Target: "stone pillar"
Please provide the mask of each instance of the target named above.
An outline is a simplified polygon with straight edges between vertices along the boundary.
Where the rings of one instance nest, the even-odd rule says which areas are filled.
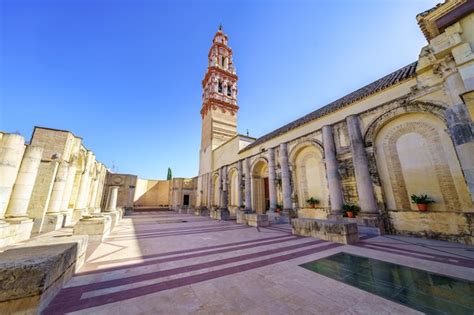
[[[43,222],[42,232],[54,231],[61,228],[63,225],[63,214],[60,212],[63,199],[64,192],[66,184],[68,172],[68,163],[62,160],[59,164],[49,201],[46,213],[46,219],[44,223]]]
[[[4,134],[0,142],[0,222],[4,217],[12,191],[20,166],[25,149],[24,140],[22,136],[14,134]]]
[[[68,171],[68,165],[66,161],[61,161],[59,165],[52,191],[48,207],[47,213],[48,215],[53,214],[59,214],[60,212],[67,179]]]
[[[276,208],[277,201],[276,180],[275,161],[275,157],[274,148],[269,148],[268,151],[268,172],[269,176],[268,180],[269,186],[269,200],[270,204],[269,211],[271,212],[275,212]]]
[[[208,198],[207,202],[209,211],[211,208],[212,210],[213,203],[212,205],[213,199],[212,201],[213,195],[213,179],[212,172],[210,173],[208,173]]]
[[[85,164],[85,168],[82,174],[80,182],[79,187],[77,198],[76,207],[79,210],[81,210],[81,213],[84,214],[88,211],[86,210],[87,206],[87,201],[89,193],[90,181],[90,169],[92,162],[93,155],[91,151],[89,151],[88,150]]]
[[[245,210],[252,210],[251,197],[251,180],[250,161],[247,157],[244,161],[245,184]]]
[[[378,209],[373,189],[372,181],[369,170],[368,160],[362,135],[359,123],[359,116],[351,115],[346,118],[349,136],[355,175],[360,208],[361,208],[361,216],[378,216]]]
[[[291,195],[291,189],[290,176],[288,160],[288,152],[287,143],[282,143],[280,145],[280,149],[279,156],[280,154],[281,176],[282,183],[283,203],[283,210],[282,217],[289,217],[289,212],[292,208]]]
[[[93,214],[101,213],[100,212],[100,208],[95,207],[96,201],[99,185],[99,177],[98,179],[99,174],[97,174],[97,176],[94,180],[93,178],[91,189],[92,189],[91,196],[89,203],[90,212]]]
[[[28,218],[28,207],[31,196],[41,161],[43,150],[43,148],[29,145],[26,149],[12,192],[6,213],[6,217],[11,218]]]
[[[330,198],[331,208],[331,216],[340,216],[344,201],[342,187],[341,182],[339,176],[338,168],[338,164],[336,156],[336,151],[333,136],[332,127],[327,125],[322,128],[323,141],[325,160],[326,170],[328,182]]]
[[[60,208],[61,212],[65,217],[64,224],[66,226],[70,225],[72,218],[73,213],[73,209],[69,209],[69,204],[73,191],[77,168],[75,163],[75,159],[73,157],[69,162],[66,182],[62,199]]]
[[[221,208],[225,207],[224,206],[224,197],[223,190],[224,182],[223,173],[223,169],[222,166],[219,170],[219,203],[218,207]]]
[[[109,212],[116,211],[116,209],[118,193],[119,186],[111,186],[109,192],[107,205],[107,209],[104,211]]]
[[[228,210],[228,185],[227,170],[227,166],[224,166],[221,168],[222,172],[222,193],[221,201],[222,199],[221,208],[227,210]]]
[[[453,105],[446,109],[445,113],[448,129],[456,151],[465,179],[467,185],[471,195],[471,200],[474,201],[474,124],[471,118],[468,108],[464,103],[460,96],[460,94],[464,92],[464,84],[459,72],[454,72],[445,78],[445,89],[450,97]]]
[[[242,177],[243,171],[242,160],[239,160],[238,163],[238,172],[237,191],[237,205],[239,209],[240,211],[240,209],[243,204],[243,200],[242,181]]]

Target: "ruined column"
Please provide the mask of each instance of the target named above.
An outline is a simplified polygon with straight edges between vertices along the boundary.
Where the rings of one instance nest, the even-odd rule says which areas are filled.
[[[11,134],[4,134],[0,142],[0,222],[4,217],[10,198],[12,191],[20,166],[25,149],[24,139],[21,135]]]
[[[221,168],[222,172],[222,195],[221,199],[222,201],[221,208],[224,210],[228,210],[228,187],[227,170],[227,166],[224,166]]]
[[[85,164],[85,168],[82,174],[81,178],[77,197],[76,208],[81,211],[82,214],[84,214],[88,211],[86,209],[87,205],[87,201],[89,193],[90,175],[90,169],[92,162],[93,154],[90,150],[89,152],[88,150]]]
[[[378,209],[373,189],[372,182],[369,170],[368,160],[362,135],[359,123],[359,117],[355,115],[351,115],[346,118],[349,136],[355,175],[357,189],[359,200],[359,205],[361,209],[361,215],[371,216],[378,215]]]
[[[43,148],[29,145],[26,149],[19,170],[14,187],[13,188],[6,213],[6,217],[11,218],[28,218],[28,207],[41,161],[43,150]]]
[[[446,109],[445,115],[450,136],[452,140],[469,190],[471,195],[471,200],[474,201],[474,125],[467,107],[464,103],[460,96],[464,91],[464,84],[459,72],[454,72],[445,78],[445,89],[450,97],[453,105]]]
[[[91,188],[92,190],[91,197],[89,201],[89,204],[90,212],[94,214],[100,213],[100,208],[97,208],[95,205],[98,191],[99,179],[97,174],[97,177],[94,179],[93,180]]]
[[[208,173],[208,198],[207,202],[208,204],[208,208],[209,210],[212,209],[213,203],[212,205],[213,199],[212,201],[213,195],[213,183],[212,172],[210,173]]]
[[[291,195],[291,190],[290,175],[288,161],[288,154],[287,143],[281,143],[280,146],[280,154],[281,176],[282,183],[283,203],[283,217],[289,217],[289,212],[292,208]]]
[[[247,157],[244,161],[245,182],[245,210],[252,210],[251,197],[251,178],[250,165],[250,161]]]
[[[243,204],[243,200],[242,183],[242,175],[243,171],[242,160],[239,160],[238,163],[238,172],[237,191],[237,206],[239,207],[239,211]]]
[[[107,205],[107,209],[104,211],[109,212],[116,211],[116,209],[118,193],[119,186],[111,186],[109,192]]]
[[[67,179],[68,171],[68,165],[66,161],[61,161],[59,165],[52,191],[48,207],[47,213],[48,215],[55,214],[59,214],[60,212]]]
[[[69,209],[69,204],[72,194],[74,186],[75,176],[76,178],[77,167],[75,162],[75,158],[71,158],[69,163],[66,182],[60,208],[61,212],[65,218],[64,222],[65,226],[70,225],[72,218],[73,213],[73,209]]]
[[[340,216],[344,201],[343,198],[343,194],[341,182],[339,176],[338,168],[338,164],[336,156],[336,151],[333,137],[332,126],[327,125],[322,128],[323,141],[325,160],[326,170],[328,182],[330,198],[331,208],[331,216]]]
[[[270,204],[269,211],[271,212],[275,212],[276,208],[277,201],[276,182],[275,160],[275,157],[274,148],[269,148],[268,151],[268,172],[269,176],[268,180],[269,186],[269,200]]]

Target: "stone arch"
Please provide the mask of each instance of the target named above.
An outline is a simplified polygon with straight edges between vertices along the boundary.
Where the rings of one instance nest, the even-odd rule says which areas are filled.
[[[319,207],[329,207],[329,195],[326,172],[324,161],[324,152],[321,144],[317,141],[306,141],[299,144],[292,149],[289,155],[289,160],[293,170],[294,197],[296,198],[299,208],[303,208],[307,207],[306,200],[312,197],[320,200]]]
[[[252,202],[252,208],[255,212],[260,213],[265,213],[267,209],[268,211],[269,205],[268,176],[268,164],[267,159],[261,157],[252,164],[251,170],[252,182],[251,180]]]
[[[406,104],[405,103],[385,112],[372,121],[368,126],[366,131],[364,135],[364,141],[366,146],[372,146],[373,143],[377,134],[381,128],[392,120],[402,115],[414,113],[429,113],[435,116],[441,120],[441,121],[445,122],[445,107],[433,103],[429,103],[417,101]]]
[[[451,139],[445,131],[446,126],[444,120],[437,115],[425,112],[415,112],[409,114],[403,113],[392,118],[379,128],[374,138],[374,152],[388,210],[416,210],[416,205],[411,204],[410,194],[427,194],[437,202],[429,208],[435,211],[457,211],[471,207],[470,199]]]
[[[240,175],[237,168],[235,167],[231,167],[228,172],[229,190],[229,208],[233,209],[239,206],[238,203],[238,190],[240,189],[239,184],[239,177]]]

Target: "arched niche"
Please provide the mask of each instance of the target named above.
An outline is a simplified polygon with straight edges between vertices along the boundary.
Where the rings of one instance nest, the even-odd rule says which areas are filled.
[[[268,168],[268,163],[266,159],[260,158],[254,162],[251,169],[252,179],[251,185],[252,197],[252,209],[256,212],[262,214],[266,212],[269,208]]]
[[[312,197],[320,200],[319,207],[329,207],[329,195],[323,151],[321,144],[315,141],[307,141],[297,145],[291,151],[289,156],[293,171],[293,179],[294,191],[297,198],[298,206],[300,208],[308,207],[306,200]]]
[[[387,208],[391,210],[416,210],[416,205],[412,204],[410,198],[412,194],[426,194],[437,202],[429,206],[431,211],[446,211],[455,212],[472,207],[467,188],[451,139],[445,130],[447,128],[445,122],[436,114],[425,112],[404,112],[397,116],[392,116],[382,124],[380,122],[373,137],[374,141],[374,151],[377,163],[377,168],[381,181]]]

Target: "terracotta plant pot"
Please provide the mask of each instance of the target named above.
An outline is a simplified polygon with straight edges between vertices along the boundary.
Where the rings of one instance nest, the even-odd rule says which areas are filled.
[[[310,208],[314,208],[313,209],[316,207],[314,206],[316,205],[312,204],[311,203]]]
[[[346,212],[347,216],[347,217],[352,218],[354,218],[354,213],[352,211],[348,211]]]
[[[426,212],[428,207],[428,204],[417,204],[418,210],[422,212]]]

